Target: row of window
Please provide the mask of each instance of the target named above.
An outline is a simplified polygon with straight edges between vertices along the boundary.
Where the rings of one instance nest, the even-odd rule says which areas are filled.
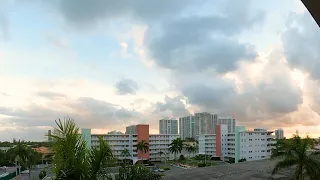
[[[265,158],[265,156],[255,156],[255,158]],[[253,159],[253,157],[249,157],[249,159]]]

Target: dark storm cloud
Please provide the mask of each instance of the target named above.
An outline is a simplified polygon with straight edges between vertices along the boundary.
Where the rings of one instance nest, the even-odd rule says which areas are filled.
[[[314,79],[320,79],[320,73],[319,69],[320,65],[320,31],[318,26],[313,19],[307,10],[303,15],[291,14],[288,19],[287,26],[286,30],[282,33],[282,40],[285,54],[288,62],[293,68],[297,68],[311,74]]]
[[[185,116],[189,114],[188,110],[187,110],[185,105],[182,100],[183,100],[183,97],[179,96],[174,97],[172,98],[166,95],[165,98],[165,102],[158,102],[155,104],[154,113],[157,113],[161,115],[159,116],[166,117],[175,117]]]
[[[119,81],[115,84],[116,92],[116,93],[120,95],[135,94],[138,89],[138,83],[135,81],[131,79],[123,79]]]

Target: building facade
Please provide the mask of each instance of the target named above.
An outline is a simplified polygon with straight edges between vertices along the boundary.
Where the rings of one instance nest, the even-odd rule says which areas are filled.
[[[276,139],[283,139],[284,138],[284,134],[283,129],[280,128],[280,129],[275,130],[275,133]]]
[[[164,159],[169,160],[173,160],[174,155],[169,152],[169,144],[175,139],[181,137],[177,134],[149,134],[149,125],[139,124],[134,126],[136,127],[135,134],[91,134],[91,129],[82,129],[81,132],[84,139],[88,147],[95,147],[99,145],[99,137],[103,137],[101,138],[108,143],[110,147],[113,151],[114,156],[119,159],[130,158],[135,162],[142,159],[146,160],[155,161],[160,160],[164,161]],[[136,145],[143,140],[149,143],[149,151],[145,153],[136,150]],[[123,157],[121,154],[124,149],[128,149],[129,153],[130,153],[130,157]],[[129,130],[132,132],[132,129]]]
[[[213,119],[216,119],[217,121],[217,115],[215,114],[211,114],[206,112],[203,112],[199,113],[195,113],[195,135],[210,134],[215,134],[215,130],[214,121]]]
[[[126,127],[126,131],[125,134],[136,134],[136,125],[131,125]]]
[[[198,135],[197,138],[198,142],[199,154],[207,155],[211,155],[213,157],[221,157],[219,158],[223,160],[227,155],[228,153],[228,145],[227,147],[228,138],[227,125],[216,125],[215,128],[215,132],[218,132],[215,134],[206,134]]]
[[[174,154],[169,152],[169,146],[172,141],[180,137],[178,134],[153,134],[149,135],[149,137],[150,142],[149,147],[150,157],[150,161],[156,161],[173,160],[174,158]]]
[[[159,134],[178,134],[178,120],[172,119],[163,119],[159,120]]]
[[[200,113],[196,113],[192,116],[190,116],[179,118],[179,131],[182,139],[191,138],[195,138],[199,135],[212,134],[216,134],[215,129],[216,131],[216,125],[227,125],[227,129],[228,133],[234,133],[235,131],[236,122],[234,118],[230,117],[219,117],[217,116],[219,115],[206,112],[202,112]]]
[[[275,141],[275,136],[271,134],[275,132],[273,131],[269,131],[265,129],[261,128],[254,129],[253,131],[249,131],[245,130],[245,127],[241,126],[237,126],[239,127],[236,127],[235,133],[229,133],[228,136],[228,155],[224,160],[228,160],[226,158],[233,158],[236,163],[241,159],[246,159],[246,161],[251,161],[258,160],[267,159],[271,157],[271,150],[274,146],[276,142]]]
[[[190,116],[183,117],[179,118],[179,131],[181,139],[183,140],[187,138],[196,138],[195,129],[195,116],[190,115]]]
[[[219,118],[212,120],[214,121],[213,124],[214,126],[219,124],[223,124],[227,125],[228,134],[229,133],[233,133],[235,132],[236,122],[234,118],[230,117],[217,117]]]

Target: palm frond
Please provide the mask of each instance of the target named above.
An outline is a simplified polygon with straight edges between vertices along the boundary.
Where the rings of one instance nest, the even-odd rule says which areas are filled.
[[[89,156],[89,171],[88,175],[90,179],[97,179],[97,177],[102,177],[109,174],[110,170],[109,171],[109,167],[115,163],[115,159],[112,153],[112,151],[108,144],[100,137],[99,138],[99,148],[96,147],[91,150]]]
[[[278,162],[275,166],[272,172],[272,174],[276,174],[280,169],[290,167],[298,163],[297,162],[295,159],[283,159],[283,160]]]

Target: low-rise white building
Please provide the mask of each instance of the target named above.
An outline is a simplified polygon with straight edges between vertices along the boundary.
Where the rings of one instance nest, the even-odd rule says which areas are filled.
[[[240,159],[245,159],[248,161],[252,161],[257,160],[266,159],[270,158],[271,154],[271,150],[275,144],[274,135],[272,135],[273,131],[269,131],[265,129],[255,129],[252,131],[248,131],[242,126],[237,126],[235,129],[235,133],[228,133],[228,125],[216,125],[216,134],[209,134],[201,135],[197,136],[198,143],[199,149],[199,154],[212,155],[210,156],[220,157],[221,160],[228,161],[233,161],[237,163]]]
[[[219,125],[217,125],[215,126],[215,130],[216,134],[208,134],[198,135],[197,138],[199,143],[198,146],[199,150],[199,154],[207,155],[211,155],[213,157],[219,157],[223,160],[228,154],[228,126],[223,124]]]
[[[181,136],[178,134],[149,134],[149,125],[136,125],[137,129],[135,131],[138,133],[134,134],[117,134],[119,133],[111,134],[91,134],[91,129],[82,129],[82,135],[88,147],[97,147],[99,144],[99,137],[106,141],[110,147],[113,151],[114,156],[120,159],[129,158],[134,160],[134,162],[141,159],[153,161],[168,160],[173,160],[175,155],[169,152],[169,146],[171,142],[175,139]],[[143,153],[137,150],[136,145],[142,140],[146,141],[149,145],[149,150],[147,153]],[[122,156],[123,149],[128,149],[130,156],[126,157]]]
[[[169,150],[170,145],[172,141],[181,137],[177,134],[152,134],[150,135],[149,136],[149,146],[150,160],[153,161],[160,161],[161,158],[162,162],[164,159],[170,160],[173,160],[174,158],[174,154],[170,153]]]
[[[271,150],[276,142],[274,141],[275,136],[273,135],[274,131],[269,131],[265,129],[261,128],[254,129],[253,131],[249,131],[245,130],[245,127],[241,126],[237,126],[236,128],[236,132],[233,134],[228,134],[228,158],[233,158],[236,163],[241,159],[246,159],[246,161],[251,161],[258,160],[267,159],[271,157]]]

